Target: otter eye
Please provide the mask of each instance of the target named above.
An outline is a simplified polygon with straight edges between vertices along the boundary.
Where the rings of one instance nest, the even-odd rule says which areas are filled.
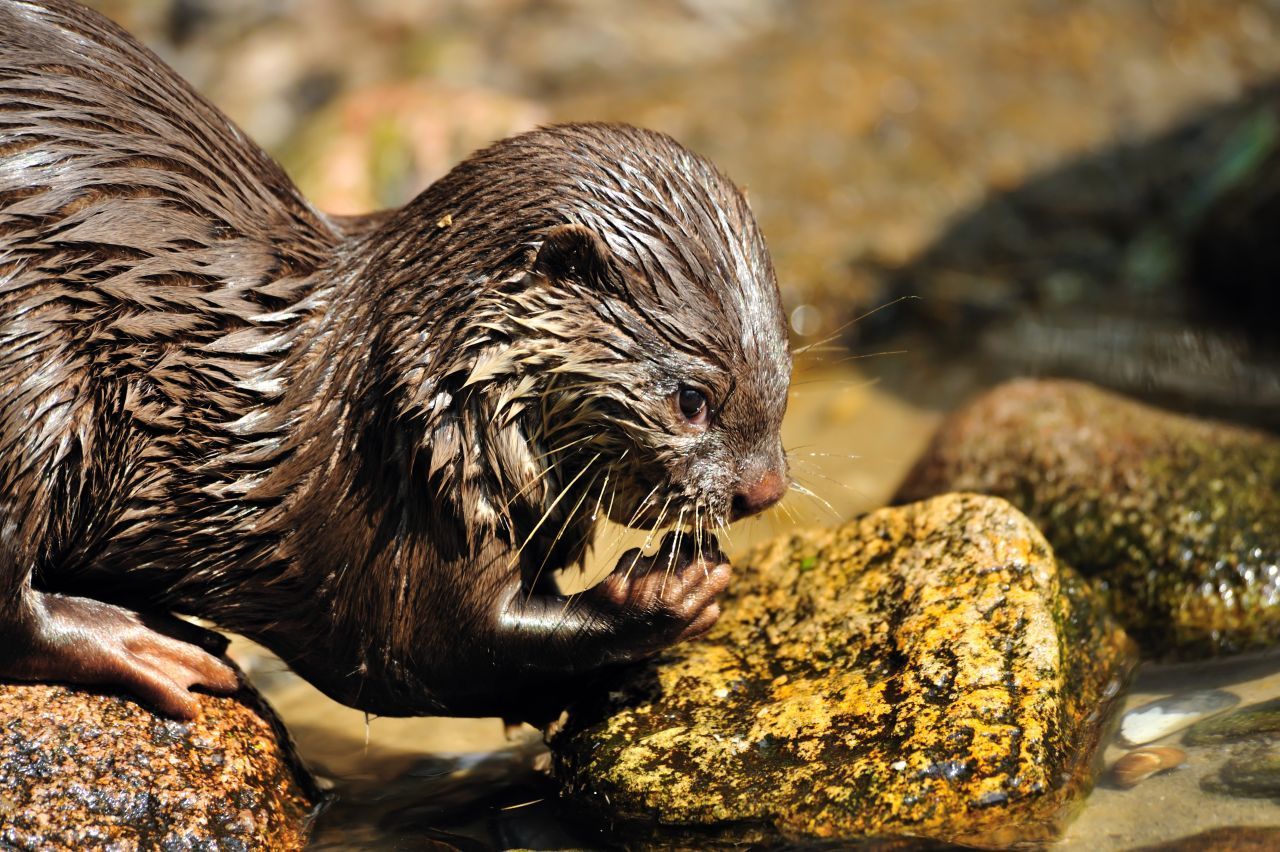
[[[698,426],[705,426],[709,418],[709,407],[705,395],[699,390],[689,387],[682,387],[677,394],[677,402],[681,413],[690,424]]]

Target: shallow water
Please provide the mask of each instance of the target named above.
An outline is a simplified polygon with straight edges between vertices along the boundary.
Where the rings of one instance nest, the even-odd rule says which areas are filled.
[[[464,849],[513,848],[610,848],[616,840],[608,831],[581,825],[558,811],[554,786],[538,771],[544,763],[537,733],[523,730],[508,741],[496,720],[371,720],[366,743],[363,716],[339,708],[301,683],[291,697],[276,702],[292,726],[304,756],[318,767],[329,767],[336,801],[319,819],[313,845],[319,849],[377,849],[420,848],[428,840],[446,841]],[[1223,797],[1202,792],[1198,784],[1227,758],[1230,747],[1186,747],[1189,760],[1178,769],[1152,777],[1129,791],[1116,788],[1104,777],[1058,845],[1059,849],[1084,852],[1132,847],[1173,840],[1218,826],[1273,826],[1280,817],[1274,800]],[[1151,666],[1140,671],[1124,706],[1131,708],[1156,698],[1210,685],[1237,693],[1245,704],[1280,696],[1280,658],[1274,657],[1186,667]],[[1108,765],[1124,751],[1111,745],[1105,754]],[[1178,744],[1181,732],[1156,743]]]
[[[1179,838],[1219,826],[1267,826],[1280,822],[1280,810],[1274,800],[1237,798],[1202,792],[1200,781],[1214,772],[1233,751],[1229,746],[1195,747],[1180,745],[1183,730],[1151,743],[1155,745],[1176,745],[1187,751],[1188,761],[1175,770],[1149,778],[1131,790],[1118,789],[1106,779],[1092,793],[1079,817],[1066,832],[1060,848],[1082,852],[1103,849],[1118,849]],[[1263,656],[1188,665],[1168,666],[1148,665],[1140,670],[1126,698],[1124,708],[1131,709],[1156,699],[1202,689],[1223,689],[1240,697],[1242,706],[1280,696],[1280,655],[1272,653]],[[1103,754],[1108,766],[1126,751],[1112,743]]]

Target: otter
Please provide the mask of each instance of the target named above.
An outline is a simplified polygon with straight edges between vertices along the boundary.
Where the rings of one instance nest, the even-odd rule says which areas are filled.
[[[217,635],[175,616],[195,616],[261,643],[334,700],[378,714],[528,717],[543,702],[600,670],[639,659],[709,629],[731,572],[714,533],[775,503],[790,485],[780,432],[792,367],[779,292],[767,249],[743,194],[712,164],[659,133],[613,124],[568,124],[529,131],[476,152],[402,208],[361,217],[330,217],[310,206],[280,167],[151,52],[106,18],[66,0],[0,0],[0,677],[114,686],[178,718],[199,713],[193,686],[221,692],[238,687]],[[656,554],[630,550],[594,589],[565,596],[552,576],[588,553],[599,517],[666,533]]]

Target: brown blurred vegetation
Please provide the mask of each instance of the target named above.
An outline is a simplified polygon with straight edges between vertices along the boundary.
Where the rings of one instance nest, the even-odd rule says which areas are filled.
[[[1275,211],[1277,97],[1268,84],[1280,74],[1280,3],[1257,0],[993,0],[978,4],[903,0],[655,0],[97,0],[96,4],[143,38],[283,161],[319,206],[342,213],[401,203],[479,144],[541,122],[570,119],[622,120],[665,130],[718,162],[748,190],[772,247],[796,333],[819,336],[902,295],[924,297],[856,325],[847,340],[864,351],[906,339],[919,351],[931,341],[986,354],[997,372],[1060,372],[1199,404],[1209,390],[1227,388],[1212,408],[1280,406],[1280,383],[1264,344],[1277,336],[1265,312],[1275,306],[1269,238],[1239,234]],[[1183,363],[1191,365],[1189,387],[1170,387]],[[917,370],[912,359],[900,359],[889,373]]]

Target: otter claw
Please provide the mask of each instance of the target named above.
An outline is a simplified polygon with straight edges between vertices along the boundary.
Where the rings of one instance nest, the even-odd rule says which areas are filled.
[[[199,714],[199,702],[189,690],[196,685],[218,693],[234,692],[239,686],[239,679],[232,668],[197,646],[142,628],[140,633],[125,640],[124,649],[110,648],[111,658],[107,665],[120,673],[122,681],[163,712],[183,718],[193,718]]]
[[[57,681],[120,687],[129,690],[160,711],[179,718],[190,719],[199,716],[200,704],[189,688],[197,686],[219,693],[235,692],[241,684],[235,670],[208,651],[226,642],[215,634],[171,617],[143,617],[123,608],[89,599],[40,594],[33,609],[36,615],[25,636],[14,636],[6,653],[0,655],[0,674],[27,680]]]
[[[713,541],[700,553],[695,553],[687,535],[681,537],[683,547],[676,551],[676,535],[669,532],[654,555],[645,557],[637,548],[623,555],[614,571],[590,592],[597,600],[617,613],[623,657],[632,659],[649,655],[669,645],[699,636],[714,626],[721,612],[716,598],[728,587],[732,569]]]

